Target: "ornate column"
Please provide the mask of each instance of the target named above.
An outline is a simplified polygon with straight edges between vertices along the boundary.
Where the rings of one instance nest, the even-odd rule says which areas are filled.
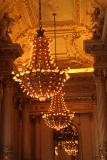
[[[13,84],[12,82],[11,73],[15,67],[13,61],[17,58],[22,55],[23,51],[21,48],[19,44],[13,44],[10,40],[10,39],[3,39],[3,37],[0,37],[0,80],[3,75],[4,79],[2,80],[3,84],[3,93],[2,104],[1,108],[2,108],[1,112],[2,116],[2,132],[1,149],[1,159],[5,160],[6,159],[11,160],[9,159],[13,159],[13,147],[14,141],[13,126],[14,118],[13,114],[14,110],[13,97]],[[9,38],[9,34],[8,37]]]
[[[22,160],[30,160],[31,159],[30,146],[29,130],[29,100],[25,99],[27,100],[23,100],[22,105]]]
[[[41,128],[40,123],[41,117],[40,116],[36,116],[35,119],[35,160],[41,160]]]
[[[107,100],[106,85],[105,71],[104,70],[96,69],[95,72],[95,80],[96,84],[97,98],[97,104],[98,118],[98,122],[99,138],[99,148],[97,158],[99,160],[99,159],[102,160],[106,160],[107,158]]]
[[[1,160],[3,159],[3,160],[7,159],[10,160],[14,158],[13,141],[13,120],[14,122],[13,115],[13,110],[14,106],[13,101],[13,84],[12,80],[10,76],[6,76],[8,77],[5,77],[3,85],[3,91],[2,108],[1,112],[2,114],[2,132],[1,149]]]
[[[97,103],[98,119],[99,137],[99,153],[97,157],[97,159],[99,159],[103,160],[107,159],[107,114],[107,106],[106,101],[107,103],[106,96],[106,83],[105,76],[104,72],[107,71],[107,44],[105,36],[106,36],[107,24],[106,26],[107,18],[107,8],[105,9],[106,13],[104,19],[104,27],[103,25],[99,27],[102,27],[103,31],[101,34],[101,39],[96,39],[88,40],[84,41],[84,50],[88,53],[92,55],[93,55],[94,59],[95,78],[96,82],[97,98]]]

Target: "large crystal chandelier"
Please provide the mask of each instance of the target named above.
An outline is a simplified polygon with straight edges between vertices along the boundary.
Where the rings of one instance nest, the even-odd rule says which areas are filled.
[[[62,141],[61,144],[65,151],[66,153],[67,151],[68,155],[70,155],[77,156],[78,154],[78,140],[71,140],[69,141]]]
[[[45,123],[51,128],[55,128],[53,129],[59,130],[66,127],[71,123],[72,119],[74,116],[74,114],[69,113],[69,111],[66,106],[64,100],[63,95],[64,97],[64,95],[61,90],[59,93],[55,93],[55,94],[52,98],[50,107],[49,108],[48,113],[43,115],[43,119],[44,117]]]
[[[63,86],[63,83],[70,77],[64,72],[59,70],[51,56],[50,51],[50,46],[51,42],[50,39],[45,36],[44,35],[44,30],[42,29],[41,20],[41,4],[40,0],[39,1],[39,30],[37,30],[37,33],[34,38],[32,45],[32,53],[28,65],[23,67],[22,71],[17,73],[18,72],[11,72],[16,75],[12,78],[16,81],[18,81],[22,88],[24,92],[27,92],[27,96],[28,95],[34,98],[39,98],[40,101],[45,101],[45,99],[53,96],[53,95],[61,90]]]

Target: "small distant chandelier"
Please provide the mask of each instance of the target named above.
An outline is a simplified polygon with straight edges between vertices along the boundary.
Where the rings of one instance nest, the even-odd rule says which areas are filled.
[[[12,74],[16,75],[12,78],[16,81],[18,81],[21,86],[21,87],[23,90],[23,92],[27,92],[27,96],[28,95],[34,98],[38,98],[41,101],[45,101],[47,97],[48,98],[52,97],[53,95],[61,90],[63,86],[63,84],[69,77],[66,72],[60,71],[56,65],[56,64],[52,58],[50,52],[50,48],[51,40],[48,38],[44,36],[44,30],[42,29],[41,20],[41,4],[40,0],[39,1],[39,30],[37,30],[37,34],[34,38],[32,45],[32,53],[30,58],[29,63],[27,66],[23,66],[23,68],[21,72],[12,72]]]
[[[49,108],[48,113],[43,115],[43,119],[44,118],[46,124],[51,128],[53,128],[57,130],[58,131],[63,128],[65,128],[71,123],[72,119],[74,116],[74,114],[69,113],[69,111],[66,107],[63,96],[64,96],[64,95],[61,90],[59,93],[55,93],[55,94],[52,98],[50,107]]]
[[[55,146],[55,155],[58,156],[58,146]]]
[[[65,153],[66,151],[68,155],[77,156],[78,154],[78,140],[72,140],[68,141],[62,141],[61,144],[65,151]]]

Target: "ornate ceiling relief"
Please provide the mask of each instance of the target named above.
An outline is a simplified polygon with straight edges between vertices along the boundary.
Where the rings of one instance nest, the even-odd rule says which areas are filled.
[[[94,12],[95,8],[100,6],[100,12],[102,16],[104,13],[104,9],[107,3],[106,0],[102,0],[104,1],[98,0],[64,0],[62,4],[62,0],[52,0],[48,1],[42,0],[42,23],[45,30],[45,35],[46,35],[51,38],[54,39],[53,22],[53,18],[52,13],[56,11],[57,17],[56,15],[57,35],[57,59],[58,67],[63,69],[67,69],[69,67],[73,69],[93,68],[93,57],[90,56],[92,55],[86,54],[83,50],[83,41],[88,39],[92,39],[93,33],[93,27],[95,23],[92,24],[92,13]],[[0,2],[0,7],[1,19],[5,12],[8,12],[9,17],[11,17],[15,20],[14,25],[12,28],[12,34],[10,35],[13,42],[21,44],[22,48],[23,48],[24,52],[23,56],[19,58],[15,61],[15,63],[20,69],[23,63],[27,63],[31,53],[31,46],[29,40],[30,39],[31,41],[33,37],[38,26],[38,1],[32,0],[22,0],[24,1],[18,0],[9,0],[5,1],[5,0]],[[54,44],[53,42],[51,51],[53,56],[54,56]],[[76,72],[76,70],[74,71],[71,72]]]
[[[66,26],[66,28],[65,30],[65,26],[57,26],[57,37],[56,41],[57,41],[56,47],[57,53],[57,63],[59,67],[59,68],[66,69],[69,67],[72,69],[79,68],[89,68],[93,66],[93,58],[89,55],[84,52],[82,48],[83,48],[83,40],[92,38],[92,34],[86,27],[82,26],[72,25],[74,26]],[[28,40],[33,38],[32,37],[34,36],[35,30],[31,29],[33,30],[28,30],[24,36],[23,35],[21,39],[22,41],[20,43],[24,51],[24,55],[20,58],[17,59],[16,64],[20,65],[23,63],[27,63],[29,59],[31,51],[31,46]],[[53,29],[45,27],[46,32],[45,33],[46,35],[54,40]],[[55,53],[54,48],[54,43],[52,43],[51,50],[52,55],[55,56],[54,53]]]
[[[80,0],[74,0],[74,4],[75,14],[75,23],[76,25],[80,25]]]

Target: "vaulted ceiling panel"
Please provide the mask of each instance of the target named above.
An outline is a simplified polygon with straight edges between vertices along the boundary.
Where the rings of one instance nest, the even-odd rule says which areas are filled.
[[[54,33],[53,18],[52,13],[56,13],[56,24],[57,40],[56,38],[57,45],[56,43],[57,49],[57,59],[59,68],[65,69],[69,67],[73,69],[86,68],[94,67],[93,66],[93,57],[83,51],[83,41],[89,39],[91,39],[93,35],[92,14],[97,6],[100,10],[100,14],[104,16],[107,3],[107,0],[66,0],[51,0],[47,1],[45,0],[41,0],[42,6],[42,21],[43,27],[45,30],[45,35],[53,39],[54,41]],[[39,12],[38,9],[39,8],[38,4],[38,0],[1,0],[0,3],[0,17],[1,19],[6,11],[11,19],[12,17],[15,21],[13,26],[12,27],[12,34],[10,34],[11,37],[13,42],[21,44],[22,47],[24,51],[24,55],[16,60],[15,64],[19,66],[17,67],[21,67],[22,63],[27,63],[31,52],[31,47],[28,41],[30,39],[32,40],[33,37],[36,32],[35,32],[38,27]],[[54,52],[55,54],[54,48],[54,44],[53,42],[51,51],[53,56],[55,57]]]

